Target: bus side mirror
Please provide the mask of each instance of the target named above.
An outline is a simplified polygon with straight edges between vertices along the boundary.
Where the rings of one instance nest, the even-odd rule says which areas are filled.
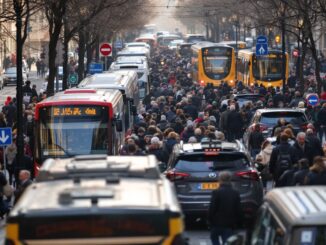
[[[123,127],[122,120],[118,119],[116,119],[115,123],[116,129],[118,132],[122,132],[123,131]]]

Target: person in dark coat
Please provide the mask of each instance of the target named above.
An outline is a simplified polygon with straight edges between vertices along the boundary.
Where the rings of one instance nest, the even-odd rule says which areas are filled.
[[[317,124],[319,127],[319,138],[322,142],[322,140],[325,135],[326,138],[326,104],[325,102],[322,106],[322,107],[318,113],[317,114]]]
[[[255,124],[254,129],[255,130],[251,132],[249,136],[249,141],[248,143],[249,149],[251,153],[251,156],[254,160],[256,156],[259,152],[260,152],[262,144],[264,141],[264,137],[261,131],[260,130],[260,126],[259,124]]]
[[[16,107],[13,102],[14,101],[10,101],[9,104],[9,105],[3,107],[3,111],[6,117],[7,125],[8,127],[12,127],[14,122],[16,118]]]
[[[31,175],[30,171],[23,169],[24,170],[20,170],[19,175],[20,185],[19,183],[18,187],[14,193],[15,199],[14,204],[16,204],[20,198],[27,187],[32,184]]]
[[[294,174],[294,185],[304,185],[305,179],[309,171],[309,163],[307,159],[300,159],[298,163],[299,170]]]
[[[307,175],[305,179],[305,185],[326,185],[326,168],[323,157],[319,156],[318,156],[314,158],[314,162],[312,166],[311,166]]]
[[[185,105],[183,109],[185,114],[187,114],[191,116],[193,120],[197,118],[198,114],[198,110],[197,107],[192,104],[192,102],[191,98],[188,99],[188,104],[186,106]]]
[[[322,145],[320,140],[319,139],[314,133],[313,129],[308,128],[306,132],[306,139],[310,146],[311,146],[313,153],[313,157],[318,156],[323,156],[323,150],[321,146]]]
[[[236,111],[235,105],[230,105],[230,111],[228,115],[227,116],[226,125],[227,137],[228,141],[231,141],[242,138],[241,137],[241,133],[243,126],[243,121],[242,117],[240,113]]]
[[[155,155],[158,161],[160,162],[167,163],[169,155],[167,153],[162,147],[161,143],[158,137],[154,136],[151,140],[151,144],[148,147],[147,153],[150,155],[150,154]]]
[[[299,160],[303,158],[309,159],[308,160],[310,165],[312,164],[314,156],[314,150],[313,150],[311,145],[310,144],[306,139],[306,135],[304,132],[300,132],[297,134],[296,141],[293,146],[296,155],[296,159]]]
[[[223,244],[224,244],[228,238],[233,234],[234,230],[239,228],[242,224],[243,217],[242,216],[241,201],[239,192],[233,189],[231,183],[231,173],[226,171],[222,171],[219,175],[219,179],[220,187],[212,192],[210,203],[208,216],[208,220],[211,230],[211,240],[213,245],[220,245],[219,239],[221,236]]]
[[[280,177],[277,182],[276,188],[277,187],[282,187],[293,186],[295,185],[294,176],[295,174],[299,169],[297,164],[294,164],[291,168],[285,171]]]
[[[283,132],[280,136],[280,144],[275,147],[272,151],[269,167],[270,168],[270,172],[273,176],[274,181],[277,182],[279,178],[283,173],[283,172],[288,169],[281,169],[281,166],[279,166],[279,159],[281,154],[285,154],[288,155],[289,159],[289,170],[293,164],[296,163],[297,158],[296,157],[296,153],[294,149],[288,142],[288,136],[284,133]]]

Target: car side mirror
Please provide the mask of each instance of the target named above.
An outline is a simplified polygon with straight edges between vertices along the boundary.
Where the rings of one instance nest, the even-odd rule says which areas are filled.
[[[122,132],[123,131],[123,127],[122,120],[118,119],[115,121],[116,130],[119,132]]]
[[[236,234],[228,238],[225,244],[228,245],[245,245],[246,243],[246,237],[245,233],[239,233],[237,234]]]

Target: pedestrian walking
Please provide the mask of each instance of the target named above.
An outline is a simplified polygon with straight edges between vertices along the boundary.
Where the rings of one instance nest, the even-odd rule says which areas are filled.
[[[212,192],[212,194],[209,208],[208,219],[211,231],[211,240],[213,245],[217,245],[224,244],[228,238],[228,237],[232,236],[235,230],[240,228],[242,224],[242,211],[241,206],[240,195],[237,191],[232,188],[231,181],[231,173],[227,171],[222,171],[219,175],[219,181],[220,187]],[[219,242],[221,238],[222,242]]]
[[[252,158],[255,159],[257,154],[260,152],[262,144],[264,141],[264,137],[261,131],[260,130],[260,126],[259,124],[255,124],[252,132],[250,132],[249,136],[249,140],[248,144],[251,155]]]
[[[311,166],[307,175],[305,179],[305,185],[326,185],[326,170],[325,159],[322,157],[318,156],[314,158],[314,161],[312,166]]]
[[[296,153],[294,149],[288,142],[288,137],[286,134],[282,133],[280,136],[280,144],[275,147],[272,152],[270,162],[269,169],[270,167],[270,172],[272,175],[276,186],[280,177],[284,172],[292,167],[292,166],[296,161]]]
[[[25,170],[20,170],[19,175],[19,179],[20,183],[17,188],[14,194],[15,198],[14,204],[16,204],[19,200],[19,199],[27,187],[32,184],[31,175],[30,171],[23,169]]]

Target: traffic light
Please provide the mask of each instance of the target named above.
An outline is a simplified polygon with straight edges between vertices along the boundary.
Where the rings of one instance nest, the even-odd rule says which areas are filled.
[[[275,37],[275,41],[276,43],[280,43],[281,39],[280,35],[276,35]]]

